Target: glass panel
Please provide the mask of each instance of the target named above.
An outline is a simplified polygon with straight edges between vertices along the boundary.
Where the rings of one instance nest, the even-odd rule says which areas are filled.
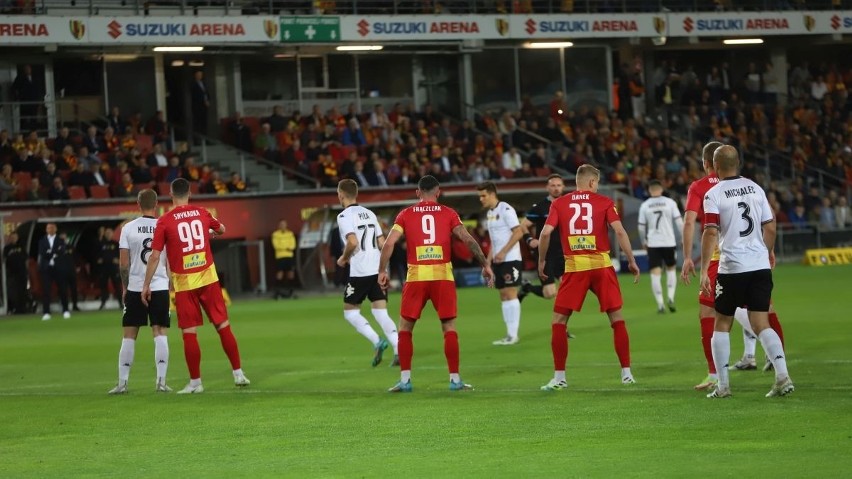
[[[518,102],[516,98],[514,53],[513,49],[487,49],[472,56],[474,103],[477,109],[488,111],[497,111],[503,109],[513,110],[517,108]]]
[[[565,96],[569,107],[574,108],[581,106],[595,107],[599,106],[608,107],[609,101],[609,81],[607,73],[607,50],[603,47],[597,47],[579,48],[575,47],[564,49],[565,73],[566,77]]]
[[[360,75],[360,85],[362,97],[413,97],[412,78],[412,64],[411,57],[406,55],[361,55],[358,60]]]
[[[329,82],[328,88],[333,89],[352,89],[356,88],[354,55],[328,55],[327,60],[328,64]]]
[[[522,73],[520,81],[522,98],[528,97],[536,108],[542,108],[543,112],[547,112],[547,107],[555,92],[562,89],[562,84],[559,49],[519,49],[519,68]]]
[[[298,91],[297,70],[295,58],[270,60],[242,60],[241,65],[241,72],[243,99],[248,101],[267,100],[298,100]]]
[[[301,72],[302,88],[324,88],[326,87],[323,74],[323,57],[303,57],[298,58],[301,63]]]

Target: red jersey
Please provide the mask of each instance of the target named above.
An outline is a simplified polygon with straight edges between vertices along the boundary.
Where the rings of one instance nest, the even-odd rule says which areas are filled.
[[[715,173],[711,173],[691,183],[688,190],[687,196],[686,211],[694,211],[697,215],[697,222],[704,224],[704,199],[710,189],[719,183],[719,178]],[[713,257],[710,259],[717,262],[720,258],[720,252],[717,246],[714,252]],[[700,249],[700,240],[699,242],[699,251]]]
[[[589,191],[574,191],[554,200],[551,204],[546,224],[554,227],[561,241],[565,262],[565,272],[577,272],[612,267],[612,263],[609,255],[610,249],[608,225],[620,219],[613,201],[608,197]]]
[[[452,255],[452,232],[454,228],[462,224],[457,212],[450,207],[430,201],[423,201],[404,209],[398,215],[392,228],[405,235],[407,250],[408,271],[406,281],[419,281],[454,280],[451,263]]]
[[[162,215],[157,221],[151,248],[157,251],[167,250],[167,257],[173,285],[176,292],[196,289],[218,281],[209,240],[209,230],[219,230],[222,224],[203,207],[191,205],[184,205],[177,207]]]

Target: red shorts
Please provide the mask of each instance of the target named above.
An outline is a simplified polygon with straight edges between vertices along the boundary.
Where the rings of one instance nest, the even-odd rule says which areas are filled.
[[[715,298],[713,292],[715,291],[718,272],[719,264],[719,260],[714,260],[709,263],[707,272],[710,280],[710,286],[711,294],[706,294],[701,290],[699,284],[699,304],[712,308],[715,308]]]
[[[431,300],[432,304],[441,320],[455,319],[457,315],[457,298],[455,282],[447,280],[437,280],[433,281],[410,281],[405,283],[403,287],[400,312],[400,316],[409,321],[414,321],[418,320],[427,301]]]
[[[621,309],[623,301],[618,280],[614,268],[608,267],[578,272],[568,272],[564,274],[556,298],[553,311],[557,313],[566,315],[573,311],[580,311],[588,291],[593,292],[598,298],[601,312],[611,312]]]
[[[218,325],[228,320],[228,315],[221,289],[220,283],[218,281],[192,290],[175,292],[175,306],[178,319],[178,328],[184,329],[203,325],[202,307],[211,323]]]

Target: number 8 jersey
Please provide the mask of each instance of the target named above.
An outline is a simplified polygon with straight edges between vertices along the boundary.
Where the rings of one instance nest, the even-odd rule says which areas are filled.
[[[555,228],[554,234],[557,234],[561,242],[565,259],[565,273],[586,271],[603,268],[612,267],[612,262],[609,255],[610,249],[608,224],[620,220],[613,201],[608,197],[589,191],[574,191],[552,201],[546,224]]]
[[[454,228],[462,224],[456,211],[449,207],[432,201],[422,201],[401,211],[396,218],[392,229],[396,230],[405,235],[408,267],[406,282],[426,281],[454,280],[451,263],[451,252],[452,232]]]
[[[148,259],[152,250],[152,243],[157,220],[150,216],[143,216],[129,222],[122,227],[119,238],[119,248],[128,250],[130,265],[129,272],[128,291],[141,293],[146,273]],[[151,291],[157,291],[168,290],[169,281],[165,265],[167,256],[163,255],[151,282]]]
[[[356,251],[350,259],[350,277],[364,277],[377,275],[379,266],[381,252],[378,246],[378,237],[384,236],[381,227],[374,213],[368,209],[353,203],[337,216],[337,221],[341,238],[345,246],[349,234],[354,234],[358,244]]]
[[[183,205],[174,208],[160,217],[157,221],[151,248],[158,251],[166,250],[174,288],[176,292],[192,290],[218,281],[209,240],[209,230],[219,230],[221,223],[204,208],[192,205]]]
[[[762,225],[773,221],[773,213],[762,188],[752,181],[738,176],[724,179],[708,191],[704,198],[704,207],[705,217],[704,228],[715,227],[720,230],[720,240],[719,247],[721,252],[718,274],[731,274],[770,269],[769,254],[764,242]]]

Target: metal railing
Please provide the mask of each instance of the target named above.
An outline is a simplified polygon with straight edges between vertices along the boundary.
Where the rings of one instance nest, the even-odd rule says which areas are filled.
[[[842,247],[852,247],[852,226],[846,226],[842,228],[822,228],[819,223],[809,223],[799,226],[794,226],[788,223],[780,223],[778,227],[775,250],[778,259],[785,262],[800,261],[803,257],[806,250],[811,249]]]
[[[735,11],[830,10],[852,8],[852,0],[616,0],[247,0],[79,0],[24,0],[13,2],[0,2],[0,14],[50,14],[54,11],[87,15],[112,14],[121,11],[128,15],[156,15],[160,12],[180,15],[223,14],[270,14],[274,15],[335,14],[344,15],[389,14],[538,14],[577,13],[627,13],[668,11],[687,12],[715,11],[722,10]]]

